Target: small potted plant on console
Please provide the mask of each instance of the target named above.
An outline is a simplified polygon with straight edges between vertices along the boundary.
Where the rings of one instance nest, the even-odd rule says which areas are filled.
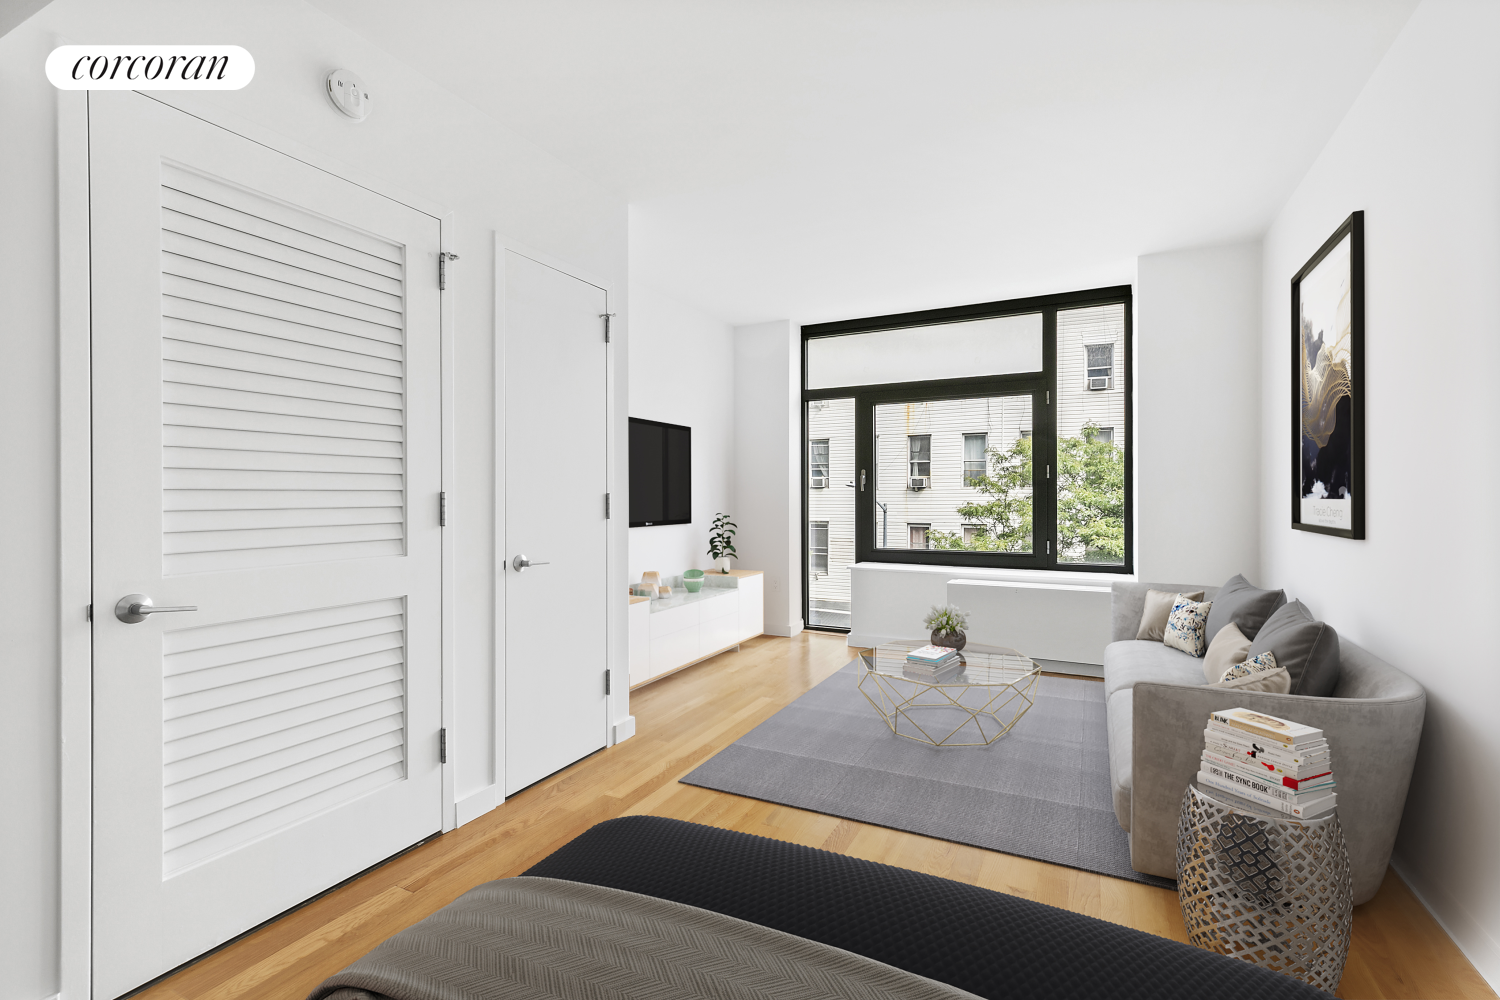
[[[727,574],[731,568],[730,559],[738,557],[732,541],[736,527],[735,523],[729,520],[730,514],[718,513],[713,522],[708,553],[715,561],[715,569],[722,574]]]

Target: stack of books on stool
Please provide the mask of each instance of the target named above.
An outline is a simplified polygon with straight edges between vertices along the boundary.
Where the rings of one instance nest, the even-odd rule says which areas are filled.
[[[955,648],[937,646],[929,644],[909,652],[902,671],[909,676],[925,679],[939,679],[955,674],[962,668],[963,662]]]
[[[1333,809],[1336,803],[1330,749],[1322,730],[1242,708],[1213,712],[1204,733],[1205,745],[1197,778],[1201,787],[1211,794],[1216,791],[1230,792],[1274,812],[1299,819],[1312,819]]]

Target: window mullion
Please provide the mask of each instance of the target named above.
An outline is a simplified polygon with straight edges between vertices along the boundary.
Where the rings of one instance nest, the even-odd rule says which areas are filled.
[[[1041,392],[1034,397],[1033,489],[1033,515],[1035,530],[1033,549],[1042,568],[1053,569],[1057,564],[1057,409],[1059,398],[1057,383],[1057,309],[1047,309],[1043,315],[1043,365],[1046,378]]]

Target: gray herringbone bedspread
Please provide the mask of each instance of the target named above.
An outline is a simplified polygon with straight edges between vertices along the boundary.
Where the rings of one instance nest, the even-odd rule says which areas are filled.
[[[600,1000],[648,997],[658,1000],[701,998],[912,998],[916,1000],[955,1000],[971,994],[843,950],[707,910],[616,889],[545,878],[517,877],[480,885],[426,919],[397,934],[316,988],[308,1000],[494,1000],[501,998],[554,998]]]

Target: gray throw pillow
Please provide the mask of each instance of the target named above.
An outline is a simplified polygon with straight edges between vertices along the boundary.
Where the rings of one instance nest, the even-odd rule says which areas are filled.
[[[1216,596],[1207,622],[1206,637],[1210,643],[1224,625],[1234,622],[1245,637],[1254,641],[1261,629],[1274,612],[1285,605],[1286,598],[1283,590],[1264,590],[1254,587],[1241,575],[1237,574],[1226,583]]]
[[[1277,664],[1286,669],[1291,679],[1290,694],[1327,697],[1332,694],[1340,673],[1340,650],[1337,634],[1332,627],[1313,618],[1307,608],[1299,601],[1293,601],[1274,612],[1259,631],[1249,650],[1251,658],[1268,651],[1273,653]]]

